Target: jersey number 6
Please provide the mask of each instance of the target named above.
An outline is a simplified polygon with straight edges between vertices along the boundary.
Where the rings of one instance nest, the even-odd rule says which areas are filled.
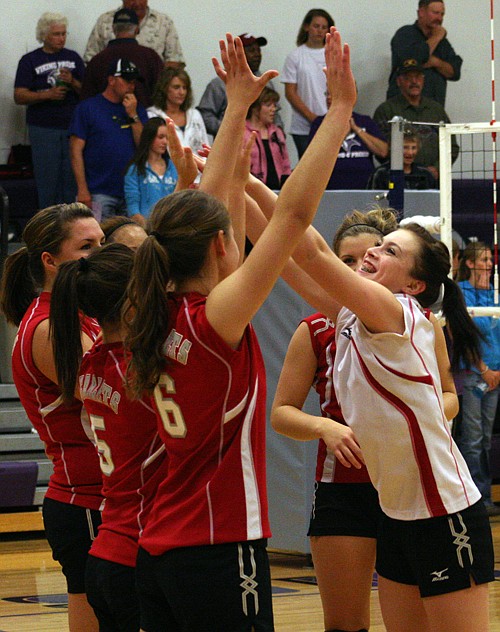
[[[182,412],[178,404],[170,397],[164,397],[163,392],[165,391],[167,395],[172,395],[176,393],[174,380],[167,374],[163,373],[160,377],[159,381],[154,390],[154,396],[156,405],[165,430],[169,435],[175,438],[184,438],[187,433],[187,429]]]

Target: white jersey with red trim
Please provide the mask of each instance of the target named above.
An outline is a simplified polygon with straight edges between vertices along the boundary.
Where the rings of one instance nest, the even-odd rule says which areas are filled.
[[[322,314],[317,313],[303,319],[309,330],[312,348],[317,360],[317,367],[314,379],[313,385],[319,397],[322,416],[336,421],[345,425],[345,421],[342,415],[333,384],[334,361],[336,352],[335,331],[335,326],[333,322]],[[316,471],[316,481],[328,483],[366,483],[371,481],[365,464],[359,469],[352,467],[348,468],[343,465],[327,447],[324,441],[320,438],[318,448]]]
[[[135,568],[139,536],[145,526],[159,482],[166,476],[168,463],[164,446],[158,433],[155,409],[148,397],[134,402],[126,397],[124,386],[125,376],[125,364],[123,344],[119,342],[107,344],[98,341],[83,357],[80,369],[79,383],[81,396],[85,407],[89,414],[98,449],[103,477],[103,492],[105,503],[98,534],[89,552],[96,557]]]
[[[68,405],[63,404],[59,386],[44,375],[35,365],[32,354],[32,342],[35,331],[39,324],[49,318],[50,306],[50,293],[44,292],[34,300],[21,321],[12,352],[12,366],[14,381],[22,404],[28,417],[45,445],[46,454],[53,463],[53,472],[50,478],[46,496],[54,500],[91,509],[99,509],[102,504],[101,486],[102,482],[98,459],[88,416],[80,401],[75,399]],[[100,330],[95,319],[81,318],[82,331],[94,341]]]
[[[171,296],[169,300],[172,327],[164,346],[168,364],[154,393],[160,431],[169,457],[168,475],[159,487],[152,511],[140,542],[141,547],[153,555],[159,555],[172,548],[253,540],[270,537],[265,469],[266,389],[264,363],[253,328],[248,326],[237,349],[230,348],[213,329],[207,320],[205,312],[206,297],[192,293]]]
[[[449,514],[462,510],[478,501],[481,496],[473,482],[464,460],[452,438],[444,412],[441,383],[434,347],[434,327],[423,313],[416,300],[406,295],[395,295],[403,307],[405,324],[405,333],[370,333],[352,312],[342,308],[337,321],[337,354],[334,371],[334,382],[345,419],[352,428],[359,442],[373,484],[377,488],[382,509],[391,518],[403,520],[421,519]]]

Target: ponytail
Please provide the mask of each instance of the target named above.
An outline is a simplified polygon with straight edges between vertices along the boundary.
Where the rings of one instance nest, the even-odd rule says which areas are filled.
[[[52,291],[49,324],[58,382],[65,402],[72,400],[76,388],[79,368],[83,352],[82,344],[81,321],[82,315],[97,319],[105,334],[107,325],[115,328],[120,325],[122,308],[126,297],[126,292],[132,269],[134,254],[132,250],[123,244],[112,243],[94,251],[89,257],[63,263],[59,267]]]
[[[453,371],[457,370],[464,367],[469,368],[478,363],[481,357],[481,351],[480,342],[482,337],[480,332],[470,316],[467,310],[464,298],[459,286],[451,279],[447,277],[444,282],[444,293],[442,307],[442,311],[446,321],[446,325],[452,340],[451,367]]]
[[[124,343],[131,356],[127,371],[127,384],[131,398],[140,398],[144,391],[151,393],[158,381],[166,363],[163,346],[171,327],[168,300],[168,291],[182,291],[185,283],[201,275],[210,246],[219,231],[229,234],[230,218],[223,204],[214,197],[199,190],[183,190],[158,200],[150,216],[151,234],[137,250],[129,291],[129,304],[125,317],[128,333]]]
[[[61,390],[64,403],[69,403],[74,397],[78,373],[82,355],[81,326],[78,302],[77,283],[77,277],[81,266],[80,262],[85,260],[63,262],[59,267],[57,276],[52,289],[49,322],[49,336],[51,340],[58,384]]]
[[[39,293],[34,280],[30,271],[30,265],[28,249],[25,246],[6,258],[0,288],[0,308],[5,317],[8,322],[18,326],[30,304]]]
[[[151,393],[158,382],[165,365],[165,357],[163,353],[163,345],[169,331],[170,321],[167,287],[170,281],[170,260],[166,250],[160,244],[156,236],[151,234],[137,250],[128,292],[129,301],[124,314],[124,318],[128,331],[125,340],[125,347],[131,353],[126,375],[126,381],[131,399],[138,399],[146,392]]]

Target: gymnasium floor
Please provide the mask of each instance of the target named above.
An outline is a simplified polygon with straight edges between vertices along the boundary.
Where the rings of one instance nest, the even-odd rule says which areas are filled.
[[[43,537],[32,538],[32,532],[19,536],[0,534],[0,632],[63,632],[68,631],[65,583],[57,563],[53,562],[49,548]],[[318,632],[323,630],[320,598],[318,590],[314,583],[314,572],[305,556],[270,551],[272,570],[276,632]],[[491,613],[491,632],[500,632],[500,517],[491,518],[495,550],[496,568],[499,579],[491,585],[490,593]],[[381,632],[385,629],[382,623],[378,601],[375,581],[372,593],[372,621],[371,632]]]

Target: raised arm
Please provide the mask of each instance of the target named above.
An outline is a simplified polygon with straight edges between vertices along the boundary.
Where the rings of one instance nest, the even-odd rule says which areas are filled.
[[[371,332],[386,332],[390,331],[402,333],[404,329],[404,323],[402,307],[391,291],[380,284],[360,276],[343,263],[332,251],[321,236],[316,232],[309,231],[293,255],[298,264],[334,299],[341,305],[345,306],[355,313]]]
[[[229,190],[229,181],[232,176],[240,149],[240,140],[243,136],[246,115],[249,107],[258,97],[263,88],[269,80],[278,75],[277,71],[272,70],[266,71],[260,78],[253,75],[247,63],[242,43],[240,39],[227,34],[227,42],[220,41],[221,58],[223,67],[215,57],[212,61],[217,74],[225,82],[228,103],[223,120],[213,145],[201,180],[200,189],[215,196],[227,205]]]
[[[192,151],[190,147],[183,147],[177,134],[174,122],[167,116],[166,123],[167,129],[168,149],[170,157],[177,171],[178,178],[175,191],[179,191],[189,188],[194,182],[198,174],[198,169],[195,162]]]
[[[282,271],[281,278],[314,309],[326,315],[334,321],[340,306],[290,257]],[[255,200],[247,193],[245,198],[246,210],[246,233],[252,243],[256,243],[268,225],[268,219]],[[271,196],[262,195],[261,199],[265,204],[266,200],[273,203],[268,218],[272,215],[275,203]],[[258,180],[273,196],[277,197],[274,192],[270,190]]]
[[[238,246],[240,256],[239,265],[243,262],[245,252],[246,224],[245,187],[249,177],[251,161],[251,154],[255,139],[256,134],[253,132],[244,144],[237,159],[234,172],[230,182],[228,201],[228,210],[231,217],[235,240]]]
[[[349,124],[349,120],[356,97],[355,84],[351,73],[349,47],[341,44],[340,33],[332,26],[325,45],[326,73],[330,91],[335,96],[323,124],[281,191],[275,210],[266,229],[241,267],[214,288],[207,299],[206,314],[213,327],[229,344],[237,345],[246,326],[268,295],[290,256],[313,219],[336,159],[341,144]],[[213,148],[208,160],[213,158]]]

